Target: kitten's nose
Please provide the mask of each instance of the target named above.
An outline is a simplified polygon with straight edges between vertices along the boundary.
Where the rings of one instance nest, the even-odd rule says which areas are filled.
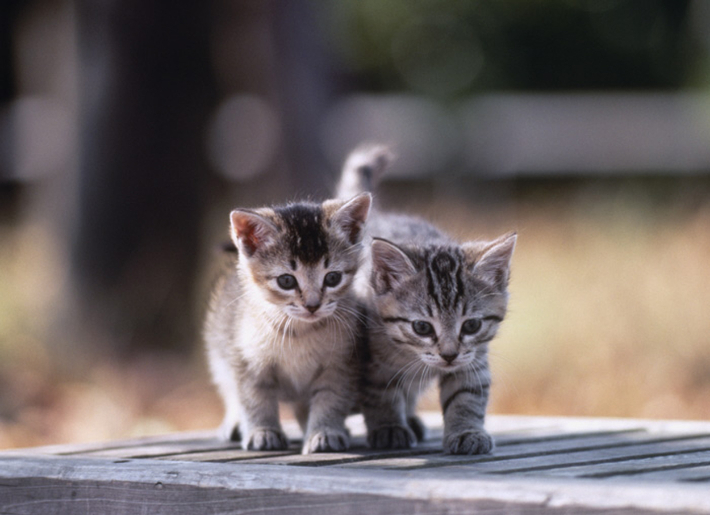
[[[315,313],[319,308],[321,304],[318,302],[319,303],[311,304],[305,304],[304,308],[305,307],[310,313]]]
[[[451,363],[458,357],[458,353],[456,352],[452,352],[454,353],[449,353],[443,354],[445,353],[440,353],[440,357],[450,364]]]

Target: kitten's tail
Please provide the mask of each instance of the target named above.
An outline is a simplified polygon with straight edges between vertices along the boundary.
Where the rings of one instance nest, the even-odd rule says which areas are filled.
[[[362,144],[350,153],[345,162],[337,188],[336,198],[349,199],[360,193],[372,191],[394,158],[394,155],[386,145],[380,144]]]

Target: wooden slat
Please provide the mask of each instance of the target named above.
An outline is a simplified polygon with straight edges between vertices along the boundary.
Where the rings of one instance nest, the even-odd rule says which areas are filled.
[[[198,451],[191,453],[170,454],[154,457],[157,459],[167,461],[206,462],[223,463],[227,463],[231,462],[236,463],[248,462],[262,458],[271,458],[283,456],[289,456],[300,455],[300,448],[297,446],[291,446],[288,450],[280,451],[258,451],[238,449],[205,451]]]
[[[412,469],[471,465],[492,462],[503,462],[507,463],[513,460],[534,460],[551,455],[566,454],[584,449],[601,449],[619,445],[619,439],[622,435],[629,439],[648,438],[645,433],[639,432],[621,431],[623,432],[566,434],[558,437],[539,437],[528,439],[516,438],[512,440],[499,442],[497,447],[492,454],[469,456],[453,456],[444,454],[440,452],[424,455],[398,456],[394,457],[384,456],[380,459],[375,461],[364,461],[350,464],[345,466],[360,468]]]
[[[300,513],[294,503],[303,501],[304,513],[350,513],[337,500],[342,499],[371,515],[383,506],[392,511],[432,513],[466,512],[471,502],[479,509],[491,509],[506,513],[548,513],[551,508],[563,513],[645,513],[651,511],[710,513],[710,423],[608,419],[576,419],[533,417],[490,417],[488,428],[494,435],[497,447],[493,454],[481,456],[449,456],[442,452],[440,414],[424,414],[425,422],[432,429],[430,439],[412,450],[378,451],[366,448],[362,417],[348,420],[353,446],[348,452],[300,455],[301,433],[294,423],[284,424],[292,444],[287,451],[243,451],[237,444],[216,440],[212,431],[100,443],[0,452],[0,513],[32,513],[30,501],[45,506],[67,503],[58,513],[81,513],[66,492],[81,492],[93,512],[111,513],[134,502],[154,502],[148,513],[193,513],[189,507],[190,499],[223,499],[216,490],[231,492],[224,497],[224,506],[213,503],[192,506],[212,512],[267,509],[270,513]],[[8,500],[23,498],[22,510],[5,508]],[[106,499],[111,509],[103,510],[99,499]],[[296,510],[284,511],[284,503],[291,503]],[[30,477],[35,489],[24,488]],[[165,496],[153,492],[152,488],[164,489]]]
[[[678,437],[635,442],[630,442],[586,450],[572,450],[510,460],[486,460],[476,464],[475,470],[480,473],[527,475],[536,476],[542,474],[547,475],[554,473],[565,475],[564,469],[575,467],[595,467],[603,464],[645,458],[659,457],[682,453],[695,453],[710,450],[710,436],[691,439],[686,436],[681,439]]]
[[[1,454],[22,455],[69,455],[89,453],[105,450],[121,449],[133,447],[141,445],[162,445],[168,443],[186,443],[215,438],[215,431],[197,431],[158,435],[137,438],[116,440],[108,442],[93,442],[51,445],[31,448],[22,448],[0,451]]]
[[[353,500],[370,496],[384,496],[390,500],[388,507],[394,514],[407,509],[397,510],[398,502],[417,500],[425,502],[417,508],[419,513],[472,513],[490,501],[501,514],[514,513],[659,513],[710,513],[710,493],[707,488],[688,483],[674,483],[672,489],[660,490],[656,484],[623,483],[593,480],[571,480],[552,477],[539,481],[513,476],[481,476],[467,467],[414,470],[406,473],[396,470],[369,470],[364,475],[362,471],[335,467],[293,467],[213,463],[179,463],[156,460],[132,460],[116,464],[112,459],[71,457],[45,457],[0,458],[0,506],[18,497],[12,491],[18,484],[14,478],[44,478],[48,482],[36,489],[33,502],[49,502],[47,511],[13,511],[9,513],[86,513],[86,505],[70,505],[72,490],[90,491],[93,500],[103,499],[110,505],[123,503],[123,510],[140,511],[144,490],[173,492],[174,496],[155,494],[147,513],[184,513],[184,503],[210,498],[213,488],[231,491],[238,495],[248,494],[257,498],[287,493],[312,494]],[[240,504],[236,502],[222,506],[223,510],[197,511],[199,504],[192,504],[193,513],[240,512]],[[50,490],[57,488],[67,505],[62,511],[57,511]],[[439,510],[450,501],[464,501],[457,509]],[[341,512],[318,510],[314,507],[311,515]],[[93,504],[94,512],[103,513],[100,504]],[[176,492],[192,492],[187,497]]]
[[[710,447],[703,451],[693,448],[666,452],[662,452],[657,455],[596,464],[548,471],[546,475],[550,474],[595,479],[622,478],[658,472],[662,473],[655,478],[663,478],[665,474],[668,479],[674,479],[673,471],[686,470],[701,466],[710,466]]]
[[[120,458],[144,458],[176,455],[190,453],[224,450],[238,451],[242,449],[238,443],[228,443],[213,439],[207,440],[191,440],[184,442],[157,442],[153,444],[145,445],[139,445],[116,448],[102,449],[81,453],[81,455],[88,456],[96,456]]]

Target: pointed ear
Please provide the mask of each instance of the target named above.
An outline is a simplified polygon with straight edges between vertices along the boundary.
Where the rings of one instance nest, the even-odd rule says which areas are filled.
[[[502,290],[506,288],[508,283],[510,272],[510,263],[517,239],[517,233],[510,233],[490,242],[469,242],[462,245],[465,254],[470,267],[474,275],[479,276],[487,282],[494,284],[498,289]]]
[[[333,226],[339,229],[351,244],[357,243],[362,239],[363,227],[368,216],[371,204],[372,198],[369,193],[363,193],[346,202],[333,213],[331,219]]]
[[[416,270],[409,257],[397,246],[384,239],[374,238],[371,247],[372,263],[372,271],[371,282],[376,293],[381,295],[402,284],[405,280],[416,272]]]
[[[275,241],[277,230],[273,223],[266,218],[253,211],[241,209],[238,209],[231,212],[230,216],[231,222],[231,238],[241,253],[248,257],[253,256],[256,251],[272,243]]]

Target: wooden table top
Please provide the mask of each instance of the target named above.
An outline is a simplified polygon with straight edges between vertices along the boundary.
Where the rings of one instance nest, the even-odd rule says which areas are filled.
[[[365,447],[362,420],[356,417],[349,421],[354,444],[347,453],[299,455],[299,433],[294,424],[286,424],[285,429],[294,442],[290,450],[279,452],[246,451],[215,439],[212,432],[195,432],[120,441],[0,451],[0,514],[54,513],[286,513],[291,514],[474,513],[710,513],[710,423],[621,419],[490,416],[486,425],[495,438],[496,448],[492,454],[479,456],[453,456],[442,454],[440,414],[428,413],[423,418],[431,429],[429,438],[413,450],[376,452]]]

